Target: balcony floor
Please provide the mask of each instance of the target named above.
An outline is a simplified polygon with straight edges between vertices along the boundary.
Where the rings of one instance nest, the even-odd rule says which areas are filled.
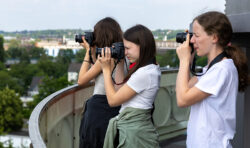
[[[186,135],[182,135],[180,136],[166,140],[160,143],[161,148],[186,148]]]

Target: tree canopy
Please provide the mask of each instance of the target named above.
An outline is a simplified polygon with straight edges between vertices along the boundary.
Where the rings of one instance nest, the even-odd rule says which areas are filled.
[[[9,132],[19,130],[22,128],[23,123],[22,104],[19,94],[18,96],[15,91],[10,89],[6,87],[5,89],[1,90],[0,91],[0,134],[4,132]]]
[[[4,40],[3,36],[0,35],[0,62],[4,62],[5,61],[5,57],[4,44]]]

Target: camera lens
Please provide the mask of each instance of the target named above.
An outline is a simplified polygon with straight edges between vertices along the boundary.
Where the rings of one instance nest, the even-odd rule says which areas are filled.
[[[85,39],[88,43],[91,47],[92,46],[94,38],[94,36],[93,32],[85,32],[85,36],[84,34]]]
[[[124,52],[124,46],[123,42],[117,42],[115,43],[114,43],[111,45],[115,48],[112,48],[111,52],[112,50],[112,57],[116,59],[123,59],[125,55],[124,56],[125,52],[124,54],[125,50]]]
[[[115,59],[123,59],[125,55],[124,50],[124,46],[123,42],[115,42],[117,43],[113,43],[112,46],[113,47],[109,47],[111,51],[111,57]],[[101,57],[102,48],[96,48],[96,56],[97,58],[99,54]],[[105,54],[105,50],[106,50],[104,47],[104,52]]]
[[[79,34],[77,35],[75,35],[75,42],[82,43],[83,43],[82,36],[84,35]]]
[[[99,54],[101,57],[102,48],[96,48],[96,58],[97,58]],[[105,52],[105,47],[104,49],[104,54]]]

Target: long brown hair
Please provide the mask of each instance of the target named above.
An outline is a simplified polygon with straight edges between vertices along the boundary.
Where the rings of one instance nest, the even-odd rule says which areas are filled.
[[[118,42],[122,42],[123,40],[122,35],[122,31],[120,26],[117,22],[117,21],[110,17],[106,17],[98,22],[97,23],[94,27],[94,38],[93,45],[100,48],[107,47],[111,47],[112,43]]]
[[[155,59],[156,51],[156,46],[154,38],[152,33],[148,28],[144,26],[139,24],[140,25],[136,25],[130,28],[124,33],[123,37],[124,39],[133,43],[139,46],[140,48],[140,53],[138,61],[136,61],[136,65],[129,71],[128,76],[124,79],[127,80],[128,80],[131,75],[138,69],[141,67],[148,65],[150,63],[156,64],[156,57]]]
[[[211,11],[202,14],[196,17],[193,21],[197,20],[200,25],[204,28],[205,32],[209,35],[216,34],[218,38],[218,42],[217,44],[224,49],[229,58],[233,59],[234,63],[236,66],[238,72],[239,82],[239,86],[238,90],[243,92],[248,85],[249,83],[248,69],[247,62],[247,58],[243,51],[238,47],[230,44],[233,32],[231,24],[229,20],[225,14],[215,11]]]

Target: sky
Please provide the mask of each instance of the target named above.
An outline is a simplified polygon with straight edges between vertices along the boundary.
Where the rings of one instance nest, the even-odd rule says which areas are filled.
[[[225,7],[225,0],[0,0],[0,30],[5,31],[39,30],[52,29],[81,29],[86,30],[90,29],[93,30],[94,25],[101,19],[108,16],[117,20],[124,31],[129,28],[137,24],[142,24],[152,30],[161,29],[188,29],[190,23],[193,19],[196,16],[207,11],[219,11],[224,13]]]

